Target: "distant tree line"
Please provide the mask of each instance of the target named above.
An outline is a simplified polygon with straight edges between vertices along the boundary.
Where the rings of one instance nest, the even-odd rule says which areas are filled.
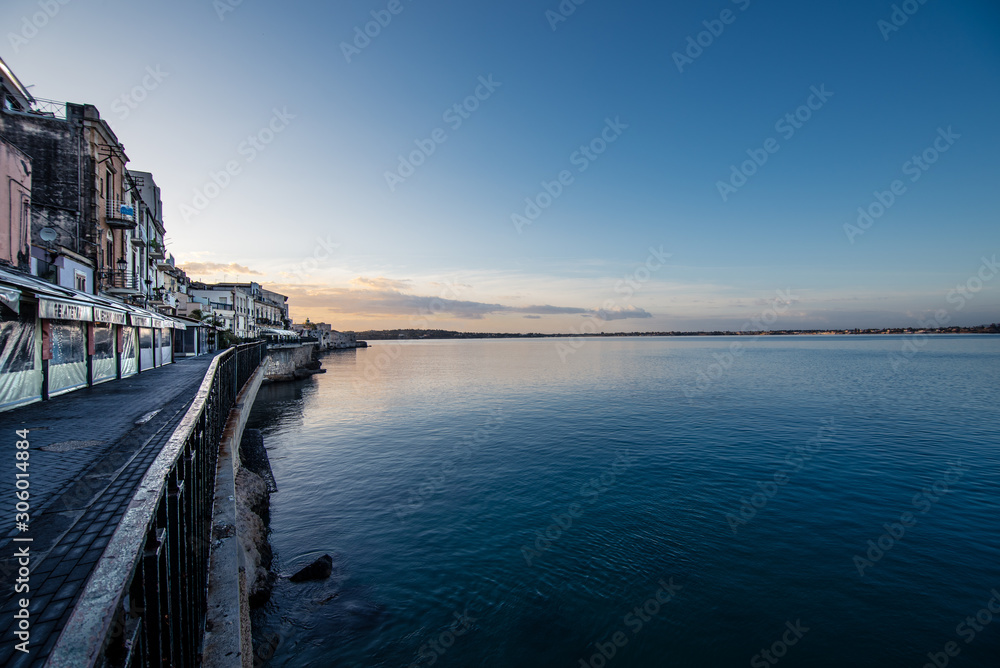
[[[792,329],[744,332],[736,331],[692,331],[688,332],[676,331],[597,333],[586,335],[596,337],[717,336],[799,335],[817,335],[829,333],[858,335],[873,334],[910,334],[915,332],[940,333],[971,333],[994,334],[1000,333],[1000,324],[994,323],[969,327],[946,327],[934,329],[904,328],[831,329],[817,330],[798,330]],[[578,336],[573,334],[511,333],[466,332],[432,329],[393,329],[389,330],[372,330],[356,332],[358,340],[378,340],[463,339],[513,338],[540,338]]]

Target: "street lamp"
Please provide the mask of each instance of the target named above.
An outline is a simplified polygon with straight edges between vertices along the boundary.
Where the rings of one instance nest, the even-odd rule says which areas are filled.
[[[127,266],[127,262],[124,257],[120,257],[116,262],[118,269],[119,274],[122,280],[122,287],[127,287],[125,279],[125,273]]]

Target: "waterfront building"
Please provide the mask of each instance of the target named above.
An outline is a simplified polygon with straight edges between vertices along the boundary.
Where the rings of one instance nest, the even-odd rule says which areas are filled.
[[[296,332],[302,337],[316,338],[320,350],[358,348],[355,332],[341,332],[333,329],[329,323],[313,323],[308,320],[302,324],[291,324],[290,329]]]
[[[208,285],[200,283],[192,283],[188,288],[188,296],[198,305],[194,307],[201,311],[204,316],[214,316],[220,326],[230,331],[241,339],[255,338],[257,333],[255,328],[251,327],[252,299],[249,294],[240,289],[225,285]],[[189,309],[189,314],[195,309]]]
[[[248,336],[243,338],[258,338],[261,329],[286,329],[290,324],[288,313],[287,296],[266,289],[256,282],[245,283],[220,283],[214,284],[213,288],[243,293],[249,297],[249,307],[247,328]]]
[[[164,258],[155,260],[157,272],[156,284],[151,293],[149,304],[166,315],[176,315],[180,313],[180,304],[187,299],[187,291],[190,281],[184,271],[177,266],[173,254],[169,254]]]
[[[288,297],[279,293],[263,288],[262,287],[261,292],[263,298],[261,308],[264,320],[263,324],[288,330],[292,322],[288,314]]]
[[[133,261],[137,269],[137,280],[143,304],[165,313],[173,315],[177,313],[178,278],[184,273],[175,266],[173,257],[167,253],[166,248],[161,191],[150,171],[127,170],[134,184],[137,198],[137,226],[131,237],[134,256]]]
[[[140,263],[136,251],[142,238],[137,230],[139,197],[135,182],[125,168],[129,159],[115,133],[93,105],[52,101],[31,97],[4,63],[0,70],[0,85],[4,103],[0,112],[0,133],[17,148],[31,157],[34,165],[31,194],[31,273],[51,283],[83,292],[102,293],[122,298],[141,296]]]
[[[215,351],[216,328],[208,323],[184,316],[178,315],[172,319],[181,322],[185,325],[185,329],[175,329],[174,336],[174,358],[180,358],[196,356]]]
[[[332,347],[336,349],[357,348],[356,334],[353,332],[346,332],[332,331]]]

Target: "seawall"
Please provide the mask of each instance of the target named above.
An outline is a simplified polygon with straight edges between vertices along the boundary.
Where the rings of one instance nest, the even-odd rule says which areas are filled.
[[[257,568],[240,538],[248,534],[238,511],[237,479],[240,473],[239,447],[248,418],[259,389],[266,377],[267,358],[259,368],[240,394],[230,415],[219,447],[212,524],[212,545],[209,569],[207,611],[202,659],[202,665],[208,667],[229,668],[239,665],[249,668],[254,664],[250,633],[248,581]]]
[[[265,381],[270,382],[291,381],[307,377],[314,374],[323,372],[317,359],[319,350],[317,343],[294,344],[271,346],[266,360],[263,365],[265,370]]]

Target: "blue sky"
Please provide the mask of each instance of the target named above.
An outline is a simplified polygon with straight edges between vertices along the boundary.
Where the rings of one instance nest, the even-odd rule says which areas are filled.
[[[45,1],[8,0],[0,9],[3,58],[36,97],[95,103],[123,141],[133,168],[152,171],[163,191],[169,249],[195,278],[257,280],[292,296],[292,314],[352,329],[422,326],[475,331],[603,331],[737,329],[767,309],[780,306],[775,328],[914,326],[942,308],[953,323],[972,324],[1000,321],[1000,281],[988,262],[1000,249],[996,187],[1000,149],[1000,7],[988,0],[811,3],[751,0],[678,3],[536,0],[493,2],[398,0],[280,3],[261,0],[184,0],[168,3],[83,0],[52,1],[42,22]],[[859,207],[881,214],[855,230]],[[532,221],[528,198],[547,206]],[[751,175],[731,181],[733,165]],[[934,164],[910,162],[927,151]],[[399,169],[416,152],[417,168]]]

